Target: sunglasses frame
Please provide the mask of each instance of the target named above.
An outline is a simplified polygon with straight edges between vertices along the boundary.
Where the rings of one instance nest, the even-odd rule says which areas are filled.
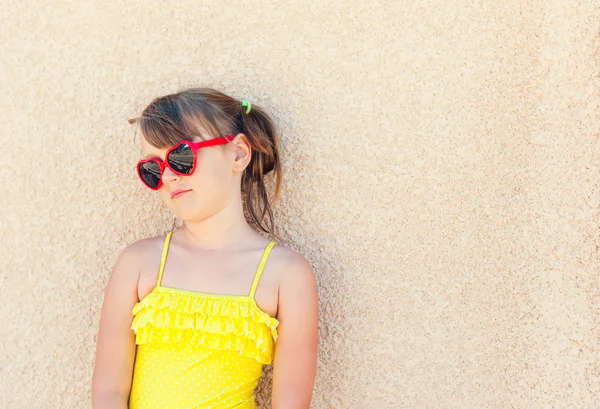
[[[174,173],[181,176],[189,176],[193,174],[196,168],[197,156],[197,150],[201,148],[227,144],[236,137],[233,135],[228,135],[202,141],[196,142],[188,140],[183,140],[173,147],[168,150],[165,155],[165,161],[155,158],[143,159],[138,162],[136,166],[136,170],[139,178],[145,186],[153,190],[158,190],[162,185],[162,178],[165,168],[167,167]],[[190,173],[181,173],[172,168],[168,161],[169,154],[183,144],[187,144],[192,149],[193,159],[192,169],[191,169]],[[148,185],[144,180],[141,174],[140,166],[148,162],[157,162],[160,168],[159,182],[155,188]]]

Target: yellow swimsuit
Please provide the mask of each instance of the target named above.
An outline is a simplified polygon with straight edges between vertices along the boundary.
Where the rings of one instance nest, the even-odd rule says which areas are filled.
[[[135,333],[137,348],[129,405],[129,409],[255,409],[254,390],[262,374],[263,364],[271,364],[277,335],[278,321],[259,308],[254,299],[255,291],[271,249],[276,243],[271,241],[265,249],[248,296],[203,293],[160,286],[172,232],[166,235],[156,287],[135,305],[132,311],[134,317],[131,328]]]

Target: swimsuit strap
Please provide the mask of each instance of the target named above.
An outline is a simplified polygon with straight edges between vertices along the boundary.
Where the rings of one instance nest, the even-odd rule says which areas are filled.
[[[163,273],[166,260],[171,237],[174,231],[170,231],[166,236],[164,241],[164,245],[162,255],[160,267],[156,284],[157,287],[159,287],[161,283]]]
[[[250,293],[249,297],[254,298],[255,292],[263,270],[269,256],[271,249],[277,244],[272,240],[267,246],[264,251],[263,255],[256,273],[254,279]]]

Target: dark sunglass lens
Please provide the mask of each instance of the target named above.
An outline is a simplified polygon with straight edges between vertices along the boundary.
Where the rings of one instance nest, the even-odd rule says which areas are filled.
[[[190,174],[192,171],[194,160],[193,152],[190,146],[184,143],[178,146],[173,150],[169,154],[167,159],[169,164],[173,170],[182,174]]]
[[[161,176],[160,171],[160,165],[155,161],[148,161],[150,162],[145,162],[139,165],[139,169],[140,175],[145,183],[149,186],[153,188],[157,187],[160,181]]]

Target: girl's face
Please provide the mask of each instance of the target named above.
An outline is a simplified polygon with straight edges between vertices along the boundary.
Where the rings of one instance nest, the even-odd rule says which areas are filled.
[[[185,221],[200,221],[212,216],[220,211],[239,195],[242,172],[250,158],[249,147],[243,134],[238,134],[234,140],[226,145],[201,148],[197,150],[196,165],[194,172],[190,175],[177,175],[169,167],[165,167],[162,177],[162,184],[157,191],[162,200],[175,215]],[[149,144],[141,133],[140,138],[143,158],[157,158],[164,162],[168,148],[158,149]],[[185,191],[175,195],[178,190]],[[202,139],[212,139],[210,136]],[[200,137],[193,140],[200,141]]]

